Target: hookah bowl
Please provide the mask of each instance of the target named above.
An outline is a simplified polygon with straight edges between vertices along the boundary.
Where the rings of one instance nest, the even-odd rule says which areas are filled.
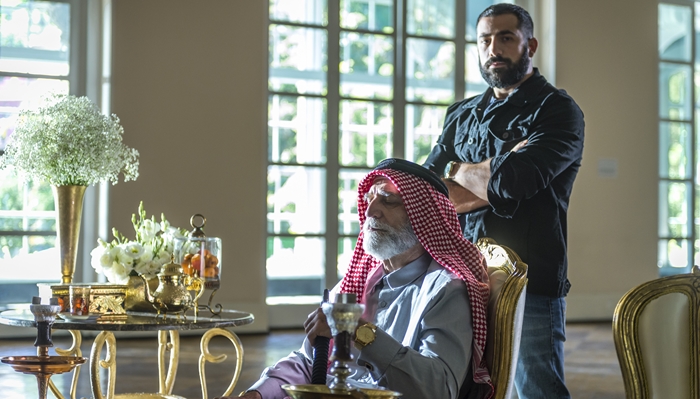
[[[34,346],[37,347],[37,356],[9,356],[0,358],[0,362],[10,365],[15,371],[36,376],[37,380],[39,395],[39,399],[45,399],[47,394],[48,382],[51,376],[55,374],[59,374],[71,371],[77,366],[83,364],[87,360],[85,357],[65,356],[50,356],[48,353],[48,348],[53,346],[51,339],[51,327],[55,320],[57,314],[61,309],[57,298],[50,298],[50,305],[41,305],[41,297],[33,297],[30,309],[34,316],[37,326],[37,336]]]
[[[363,310],[364,306],[357,303],[355,294],[336,294],[335,303],[322,303],[322,308],[330,326],[334,344],[332,353],[330,357],[332,361],[329,372],[333,377],[328,386],[318,384],[282,385],[282,387],[292,399],[334,399],[338,398],[371,399],[387,399],[400,397],[400,393],[388,390],[380,389],[356,388],[351,386],[346,380],[352,372],[350,365],[353,360],[351,352],[352,338]]]

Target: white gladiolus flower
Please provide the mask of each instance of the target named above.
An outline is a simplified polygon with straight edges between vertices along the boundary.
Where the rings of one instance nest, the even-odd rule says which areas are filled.
[[[190,234],[185,230],[172,227],[162,214],[160,223],[156,223],[153,217],[147,218],[142,202],[139,207],[139,213],[133,215],[132,221],[136,235],[136,240],[129,240],[117,231],[113,230],[114,240],[107,242],[98,238],[98,246],[91,251],[91,265],[97,272],[105,275],[110,282],[120,284],[126,283],[132,270],[147,279],[154,278],[160,271],[163,265],[169,263],[172,258],[175,237],[186,237]]]
[[[144,253],[144,248],[142,244],[138,242],[128,242],[123,248],[125,254],[131,257],[131,259],[136,260],[140,258]]]
[[[139,229],[138,233],[141,235],[141,239],[145,242],[151,242],[156,236],[159,230],[159,226],[151,219],[143,220],[143,223]]]

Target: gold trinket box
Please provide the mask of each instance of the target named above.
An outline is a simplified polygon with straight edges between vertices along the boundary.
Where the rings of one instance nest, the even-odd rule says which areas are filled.
[[[69,284],[75,286],[90,286],[89,311],[90,314],[103,314],[107,315],[126,314],[125,304],[127,293],[127,285],[123,285],[107,283],[87,283],[81,284]],[[69,285],[63,284],[37,283],[40,297],[57,297],[62,308],[61,312],[69,312]]]

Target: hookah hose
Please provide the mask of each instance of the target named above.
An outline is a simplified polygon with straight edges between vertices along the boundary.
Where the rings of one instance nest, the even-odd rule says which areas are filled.
[[[314,344],[314,354],[311,384],[320,384],[325,385],[327,372],[329,352],[329,344],[330,340],[328,337],[316,336]],[[324,303],[329,301],[329,289],[324,289],[323,300]]]

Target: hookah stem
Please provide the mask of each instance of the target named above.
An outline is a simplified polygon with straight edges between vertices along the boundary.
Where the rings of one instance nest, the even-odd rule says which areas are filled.
[[[320,384],[325,385],[328,365],[329,345],[330,340],[328,337],[316,336],[314,344],[314,356],[312,372],[312,384]],[[323,303],[328,302],[329,300],[329,290],[325,288],[323,296]]]

